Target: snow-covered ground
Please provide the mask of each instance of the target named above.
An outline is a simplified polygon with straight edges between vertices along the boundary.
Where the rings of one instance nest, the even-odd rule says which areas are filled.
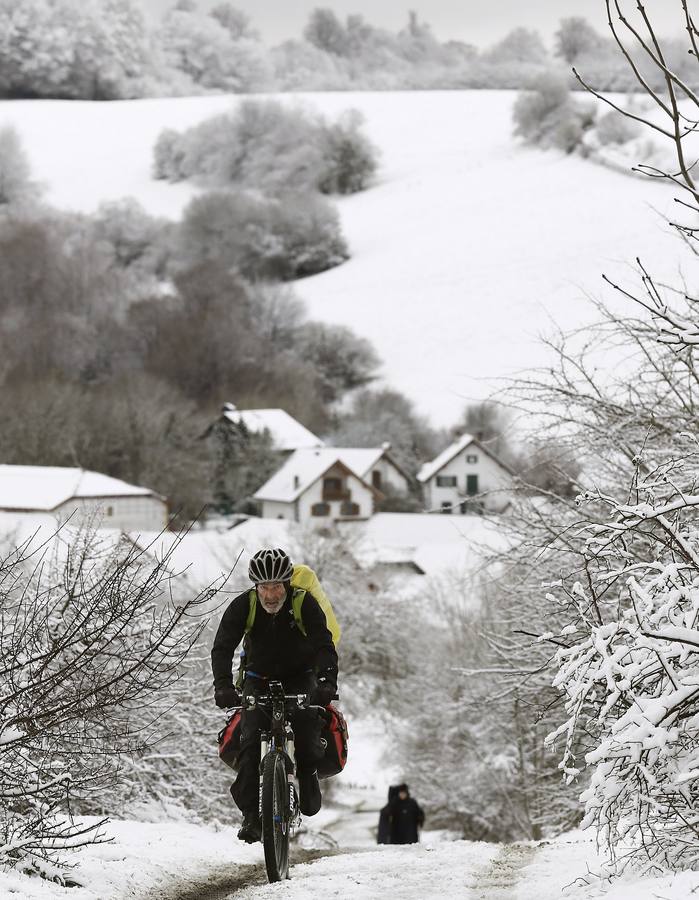
[[[401,773],[392,768],[380,722],[356,719],[350,722],[350,757],[344,772],[334,780],[332,799],[317,816],[307,820],[292,855],[291,880],[277,885],[267,885],[261,845],[248,846],[236,840],[236,828],[224,825],[214,828],[179,822],[110,821],[103,830],[108,842],[83,849],[76,867],[64,873],[73,887],[0,869],[0,900],[146,900],[201,900],[219,898],[304,900],[325,897],[371,900],[385,896],[403,900],[584,900],[605,896],[609,900],[687,900],[699,887],[699,873],[683,873],[649,880],[630,873],[611,885],[594,875],[603,866],[590,835],[575,833],[553,841],[500,845],[461,841],[444,832],[425,830],[418,846],[377,846],[374,839],[379,810],[385,801],[388,785],[401,780]]]
[[[673,207],[671,190],[574,157],[524,148],[511,137],[512,92],[452,91],[388,93],[281,95],[281,103],[301,102],[332,116],[352,106],[365,114],[367,133],[381,150],[382,162],[377,183],[371,190],[337,201],[353,258],[338,268],[297,283],[296,288],[314,317],[346,324],[373,341],[385,363],[385,378],[417,402],[419,409],[438,424],[451,424],[459,417],[466,398],[482,398],[492,390],[500,376],[543,362],[538,333],[550,331],[552,319],[564,328],[576,326],[589,314],[585,293],[612,298],[603,288],[600,274],[623,274],[638,254],[651,270],[676,274],[678,245],[657,215]],[[195,190],[191,185],[171,185],[151,179],[152,146],[163,127],[181,129],[232,107],[240,98],[219,96],[109,103],[13,101],[0,102],[0,123],[13,123],[25,144],[36,178],[47,185],[46,199],[60,207],[91,211],[102,201],[133,195],[151,212],[176,219]]]
[[[334,897],[352,900],[376,900],[387,895],[398,900],[589,900],[600,897],[610,900],[688,900],[699,891],[699,874],[690,872],[645,879],[630,873],[610,884],[594,875],[601,865],[591,839],[580,835],[566,836],[551,842],[500,845],[446,840],[439,833],[424,832],[419,845],[405,846],[347,845],[327,851],[326,856],[300,849],[292,851],[291,879],[278,885],[266,885],[261,845],[247,846],[236,840],[234,829],[225,827],[218,830],[180,823],[150,824],[123,821],[110,823],[109,830],[114,842],[91,847],[84,853],[80,868],[70,875],[80,886],[65,887],[34,877],[0,871],[0,897],[9,900],[125,900],[136,897],[151,900],[187,900],[217,898],[305,900]],[[348,813],[337,833],[351,826],[352,813]]]

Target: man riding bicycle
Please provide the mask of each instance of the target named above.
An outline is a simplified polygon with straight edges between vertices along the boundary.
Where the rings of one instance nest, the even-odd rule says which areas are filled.
[[[245,636],[243,697],[264,694],[270,681],[281,681],[286,692],[309,694],[313,705],[326,706],[337,693],[338,656],[324,613],[311,593],[306,592],[301,607],[301,623],[297,622],[292,605],[292,562],[282,549],[262,549],[251,558],[248,573],[255,589],[240,594],[229,604],[220,622],[211,653],[216,705],[220,708],[240,707],[242,699],[233,682],[233,656]],[[240,751],[237,777],[231,788],[233,799],[243,814],[243,823],[238,833],[240,839],[250,843],[260,840],[261,830],[258,807],[260,749],[259,733],[266,724],[264,711],[245,708],[242,714]],[[294,731],[300,795],[301,814],[312,816],[318,812],[322,801],[316,768],[324,753],[321,737],[321,722],[317,710],[300,708],[292,714],[291,724]]]

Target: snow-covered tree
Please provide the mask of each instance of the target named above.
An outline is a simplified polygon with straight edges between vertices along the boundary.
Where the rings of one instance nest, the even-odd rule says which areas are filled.
[[[3,76],[4,94],[11,96],[36,96],[96,99],[109,99],[137,95],[139,81],[145,73],[148,63],[148,47],[145,23],[142,13],[131,0],[91,0],[83,5],[71,0],[30,0],[18,5],[4,0],[0,7],[0,72]]]
[[[158,40],[167,60],[172,67],[185,73],[197,84],[206,89],[241,93],[263,88],[268,78],[268,66],[264,50],[257,40],[246,34],[237,34],[230,26],[227,18],[224,24],[219,17],[201,15],[195,10],[173,8],[164,18]]]
[[[317,8],[312,11],[303,33],[305,40],[324,51],[339,56],[347,55],[348,47],[347,30],[331,8]]]
[[[42,862],[58,863],[67,851],[95,839],[101,823],[83,823],[73,817],[80,805],[111,789],[119,776],[121,758],[150,745],[157,735],[157,716],[169,703],[168,695],[202,625],[196,613],[209,594],[180,599],[169,568],[170,554],[157,563],[128,542],[101,537],[88,530],[75,534],[66,529],[42,541],[35,538],[5,551],[0,564],[0,610],[2,617],[0,668],[0,859],[5,864],[42,871]],[[133,716],[137,711],[142,728],[133,728]]]
[[[591,53],[600,48],[604,40],[585,18],[575,16],[562,19],[555,35],[555,54],[560,57],[568,63],[573,64],[577,62],[581,56]]]
[[[5,126],[0,129],[0,207],[25,203],[36,198],[39,192],[39,186],[32,180],[29,163],[17,133],[13,127]]]

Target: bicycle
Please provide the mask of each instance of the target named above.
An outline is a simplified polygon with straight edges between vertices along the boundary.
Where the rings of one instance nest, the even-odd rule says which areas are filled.
[[[247,696],[244,702],[246,709],[260,708],[269,712],[270,720],[269,731],[261,730],[259,810],[262,827],[262,840],[267,873],[269,882],[277,882],[289,877],[289,843],[291,835],[301,824],[301,817],[296,766],[294,733],[289,720],[293,710],[298,708],[315,709],[325,712],[324,707],[309,705],[309,694],[285,694],[281,682],[269,682],[267,694]]]

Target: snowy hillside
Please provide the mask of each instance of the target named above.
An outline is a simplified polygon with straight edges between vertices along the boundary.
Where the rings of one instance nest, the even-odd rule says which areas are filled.
[[[352,106],[365,114],[367,132],[383,153],[378,182],[371,190],[338,201],[353,259],[340,267],[296,284],[313,316],[348,325],[374,342],[385,363],[385,378],[415,400],[437,425],[454,422],[467,398],[481,398],[491,391],[497,377],[542,361],[536,335],[551,328],[551,320],[570,328],[588,314],[584,293],[603,295],[601,273],[621,273],[638,254],[653,270],[664,264],[674,271],[677,241],[666,233],[658,214],[672,206],[671,190],[574,158],[522,148],[511,137],[512,92],[452,92],[282,95],[282,103],[302,102],[332,116]],[[1,102],[0,123],[13,123],[25,143],[36,177],[47,186],[46,199],[61,207],[90,211],[101,201],[133,195],[152,213],[178,218],[194,188],[151,180],[151,147],[163,127],[181,129],[231,107],[236,97],[208,97],[93,104],[85,102]]]

